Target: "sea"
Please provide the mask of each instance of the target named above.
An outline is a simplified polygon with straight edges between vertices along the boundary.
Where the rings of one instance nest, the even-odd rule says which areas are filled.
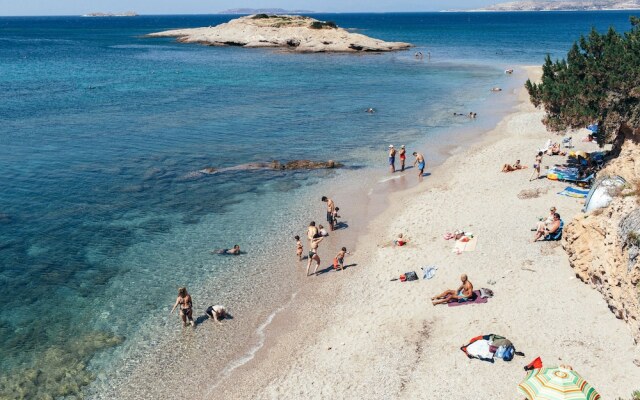
[[[0,399],[100,398],[120,384],[149,356],[184,334],[178,316],[169,314],[179,287],[186,286],[194,298],[197,320],[201,326],[206,305],[226,304],[248,352],[236,343],[239,354],[253,354],[271,317],[294,298],[304,279],[304,268],[296,265],[294,234],[305,236],[307,222],[325,218],[321,195],[335,197],[338,203],[355,190],[368,196],[388,179],[387,150],[389,143],[425,153],[429,168],[447,158],[446,149],[469,142],[491,128],[514,105],[514,90],[523,83],[521,65],[541,65],[545,56],[563,57],[575,40],[592,29],[628,31],[631,11],[586,12],[316,14],[314,18],[335,21],[338,25],[372,37],[415,44],[412,50],[380,54],[296,54],[270,49],[251,49],[180,44],[169,38],[146,38],[145,34],[170,29],[217,25],[236,17],[228,15],[177,15],[118,18],[48,17],[0,17],[0,304]],[[326,170],[257,170],[234,167],[277,160],[284,162],[300,159],[343,163],[345,168]],[[344,230],[354,230],[358,206],[341,210]],[[245,254],[236,257],[211,254],[212,250],[230,247],[238,243]],[[224,372],[243,361],[229,355]],[[471,111],[479,113],[475,120],[455,115]],[[229,169],[213,174],[199,172],[206,168]],[[495,86],[505,89],[500,94],[488,91]],[[513,75],[504,74],[507,68],[517,69]],[[428,175],[420,184],[429,185]]]

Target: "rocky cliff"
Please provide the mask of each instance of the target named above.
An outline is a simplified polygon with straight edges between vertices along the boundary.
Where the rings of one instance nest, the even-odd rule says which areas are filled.
[[[580,279],[594,287],[603,294],[612,312],[619,318],[624,320],[629,324],[636,342],[640,343],[640,201],[638,195],[640,191],[640,128],[634,131],[628,130],[616,148],[617,157],[608,163],[607,167],[600,172],[599,176],[612,175],[619,175],[629,182],[629,187],[618,193],[607,208],[593,211],[589,214],[579,216],[566,227],[564,247],[569,256],[571,265]]]
[[[250,16],[238,18],[213,27],[173,30],[149,34],[148,37],[176,37],[179,42],[188,43],[196,43],[214,46],[271,47],[283,48],[295,52],[380,52],[406,49],[412,46],[408,43],[398,42],[387,42],[360,34],[350,32],[337,26],[331,22],[319,21],[309,17],[302,16],[257,14]]]

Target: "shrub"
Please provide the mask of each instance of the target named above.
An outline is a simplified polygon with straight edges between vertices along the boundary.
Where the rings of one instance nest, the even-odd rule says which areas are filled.
[[[270,18],[270,16],[262,13],[263,14],[257,14],[252,17],[252,19],[266,19]]]
[[[553,62],[548,54],[543,65],[542,83],[535,84],[528,80],[525,85],[534,106],[543,106],[546,112],[544,122],[549,130],[560,131],[570,128],[582,128],[594,122],[598,123],[599,132],[595,135],[599,145],[616,141],[621,130],[640,125],[640,18],[630,17],[632,29],[622,35],[611,28],[606,34],[601,34],[593,29],[587,37],[582,36],[570,49],[565,59]]]
[[[335,29],[338,27],[336,23],[332,21],[323,22],[321,21],[315,21],[311,23],[309,27],[312,29],[321,29],[328,28]]]

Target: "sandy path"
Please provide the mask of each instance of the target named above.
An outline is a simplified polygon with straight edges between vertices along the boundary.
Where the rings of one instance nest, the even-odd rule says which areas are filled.
[[[567,185],[545,179],[528,183],[530,170],[505,174],[498,172],[502,164],[519,158],[530,167],[536,150],[550,137],[540,122],[543,113],[524,102],[473,148],[454,155],[420,186],[392,196],[392,206],[372,224],[369,236],[363,237],[351,262],[359,264],[343,272],[317,276],[312,288],[302,293],[298,304],[273,323],[266,346],[253,361],[236,371],[210,398],[339,398],[358,399],[433,398],[518,399],[517,384],[524,376],[523,366],[539,355],[547,366],[570,363],[607,399],[630,395],[631,391],[640,389],[640,369],[633,361],[640,358],[627,326],[610,313],[601,295],[576,279],[562,248],[556,243],[530,243],[537,217],[546,216],[550,206],[555,205],[565,221],[579,213],[581,201],[555,194]],[[508,337],[527,356],[508,363],[497,360],[494,364],[468,359],[458,348],[476,335],[495,333]],[[476,287],[491,287],[497,295],[486,304],[459,307],[431,306],[429,298],[447,288],[458,287],[460,273],[467,273]],[[461,227],[479,236],[477,251],[457,255],[451,252],[453,243],[442,239],[442,234]],[[439,268],[434,279],[403,283],[388,281],[401,273],[434,264]],[[411,239],[411,245],[402,249],[385,246],[401,231]],[[540,189],[540,196],[523,200],[517,196],[524,189]],[[563,161],[561,157],[545,157],[543,166]],[[573,136],[578,148],[593,150],[594,145],[581,143]]]

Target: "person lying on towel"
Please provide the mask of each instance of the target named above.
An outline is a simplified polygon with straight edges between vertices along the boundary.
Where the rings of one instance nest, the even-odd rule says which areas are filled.
[[[473,285],[468,279],[467,275],[463,274],[460,278],[463,284],[456,290],[448,290],[438,295],[431,298],[433,305],[444,304],[452,302],[466,301],[470,299],[473,295]]]
[[[512,165],[508,164],[504,164],[502,168],[502,172],[510,172],[522,169],[526,169],[528,167],[521,164],[520,160],[518,160]]]

